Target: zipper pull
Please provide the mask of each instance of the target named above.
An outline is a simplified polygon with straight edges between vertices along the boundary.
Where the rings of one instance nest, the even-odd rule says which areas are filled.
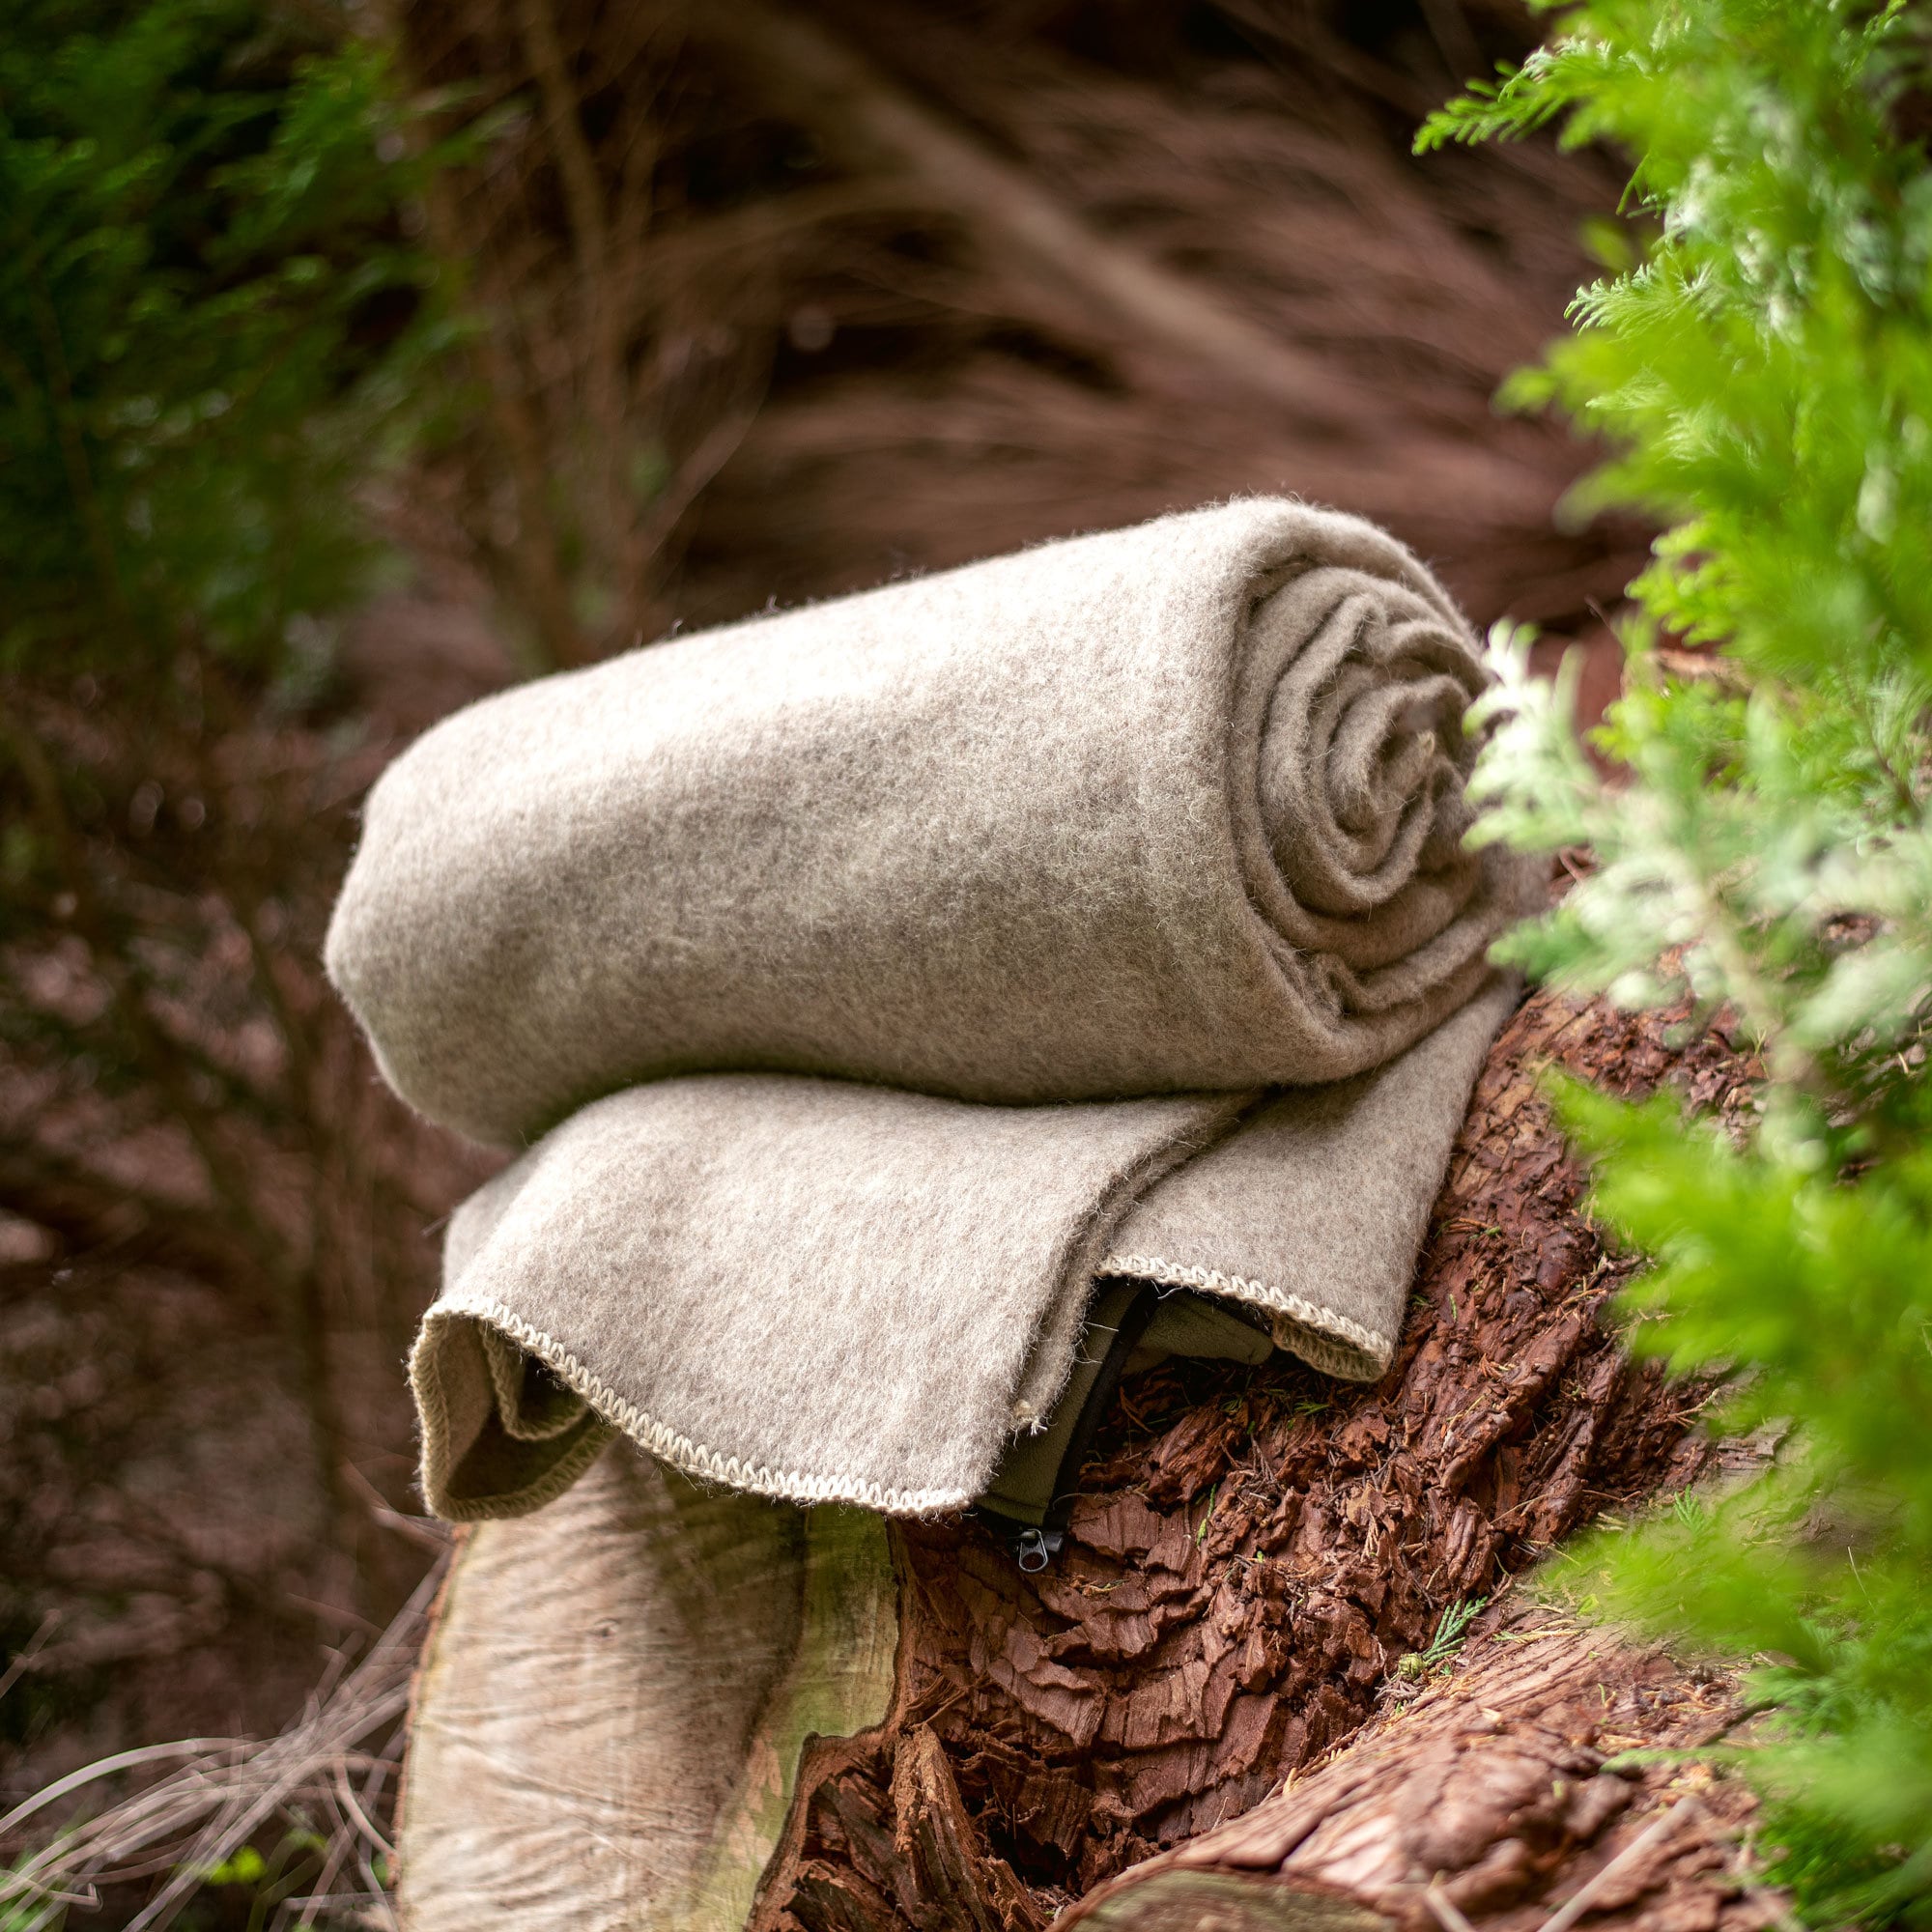
[[[1058,1554],[1064,1543],[1064,1533],[1058,1530],[1043,1530],[1037,1527],[1028,1527],[1021,1530],[1014,1543],[1014,1552],[1018,1566],[1023,1573],[1037,1574],[1046,1569],[1054,1556]]]

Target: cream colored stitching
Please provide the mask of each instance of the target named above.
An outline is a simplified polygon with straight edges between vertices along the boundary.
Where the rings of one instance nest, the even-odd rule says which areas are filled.
[[[1101,1262],[1095,1273],[1148,1279],[1164,1285],[1199,1288],[1289,1316],[1306,1329],[1349,1343],[1376,1364],[1378,1374],[1393,1353],[1393,1340],[1332,1310],[1324,1309],[1293,1293],[1213,1269],[1181,1264],[1157,1257],[1110,1254]]]
[[[538,1480],[509,1493],[483,1498],[460,1499],[439,1494],[450,1434],[447,1404],[436,1346],[437,1310],[433,1308],[424,1321],[410,1356],[410,1373],[422,1423],[421,1491],[432,1511],[453,1521],[470,1521],[531,1513],[565,1492],[587,1468],[618,1431],[598,1417],[581,1440]]]
[[[425,1477],[447,1449],[447,1410],[430,1330],[445,1318],[463,1316],[487,1321],[542,1360],[606,1422],[535,1484],[512,1495],[467,1504],[450,1498],[436,1506],[451,1517],[492,1515],[506,1502],[520,1510],[538,1507],[569,1487],[617,1428],[650,1454],[693,1476],[753,1493],[798,1501],[853,1503],[891,1515],[921,1516],[963,1508],[974,1499],[969,1492],[901,1490],[850,1476],[816,1476],[752,1465],[696,1444],[619,1395],[561,1344],[491,1297],[465,1296],[446,1299],[432,1309],[417,1348],[417,1393],[425,1423]],[[1287,1317],[1300,1332],[1284,1336],[1278,1325],[1275,1339],[1327,1373],[1363,1378],[1379,1375],[1393,1353],[1393,1341],[1341,1314],[1266,1284],[1156,1257],[1110,1254],[1097,1265],[1096,1275],[1122,1275],[1216,1293]]]
[[[428,1320],[463,1314],[489,1321],[534,1354],[599,1413],[650,1454],[694,1477],[714,1480],[745,1492],[797,1501],[854,1503],[891,1515],[921,1516],[963,1508],[973,1500],[971,1492],[936,1490],[905,1491],[854,1477],[774,1470],[704,1448],[653,1417],[611,1388],[558,1341],[525,1321],[504,1304],[484,1296],[455,1296],[437,1304]]]

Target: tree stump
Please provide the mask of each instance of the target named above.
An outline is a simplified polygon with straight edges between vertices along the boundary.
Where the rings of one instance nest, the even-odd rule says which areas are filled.
[[[473,1526],[453,1562],[418,1668],[399,1824],[401,1915],[413,1932],[614,1932],[636,1926],[741,1925],[785,1825],[800,1766],[819,1764],[807,1740],[877,1725],[890,1709],[895,1638],[895,1587],[882,1523],[857,1511],[799,1510],[696,1486],[618,1444],[557,1501],[532,1517]]]
[[[1583,1182],[1536,1087],[1549,1065],[1634,1095],[1673,1079],[1701,1106],[1745,1106],[1753,1069],[1714,1033],[1672,1046],[1671,1016],[1627,1016],[1544,993],[1522,1007],[1490,1055],[1437,1205],[1406,1334],[1392,1372],[1375,1386],[1341,1385],[1281,1356],[1260,1370],[1177,1361],[1124,1382],[1086,1469],[1065,1549],[1047,1572],[1030,1577],[970,1521],[893,1524],[897,1646],[883,1722],[852,1699],[810,1740],[750,1715],[736,1731],[788,1750],[781,1830],[767,1819],[752,1924],[761,1932],[1035,1932],[1062,1914],[1114,1927],[1280,1925],[1350,1932],[1432,1922],[1461,1932],[1456,1911],[1512,1932],[1626,1849],[1655,1802],[1599,1768],[1615,1711],[1632,1742],[1677,1741],[1675,1711],[1694,1729],[1722,1694],[1602,1634],[1564,1634],[1514,1608],[1508,1581],[1583,1520],[1696,1481],[1715,1453],[1690,1423],[1707,1391],[1626,1357],[1604,1307],[1636,1264],[1606,1252],[1578,1208]],[[1616,1874],[1593,1911],[1621,1899],[1660,1932],[1741,1932],[1773,1909],[1740,1889],[1726,1844],[1747,1800],[1729,1786]],[[456,1925],[434,1902],[435,1820],[476,1796],[478,1758],[459,1798],[450,1736],[484,1721],[455,1701],[476,1665],[446,1621],[424,1677],[403,1828],[404,1896],[411,1932]],[[503,1677],[494,1689],[497,1741],[563,1739],[581,1716],[568,1700]],[[477,1552],[508,1524],[480,1529],[456,1570],[451,1602],[486,1618],[507,1587],[481,1576]],[[572,1615],[571,1534],[540,1531],[547,1511],[521,1527],[548,1540],[533,1560],[554,1577],[549,1616]],[[605,1924],[579,1897],[493,1918],[470,1891],[468,1924]],[[589,1844],[598,1832],[528,1783],[512,1806]],[[626,1924],[737,1925],[653,1907],[642,1881]],[[721,1640],[696,1625],[674,1634],[712,1671]],[[663,1751],[639,1702],[629,1751]],[[1454,1786],[1462,1823],[1444,1839],[1441,1792]],[[1464,1626],[1467,1662],[1443,1674]]]

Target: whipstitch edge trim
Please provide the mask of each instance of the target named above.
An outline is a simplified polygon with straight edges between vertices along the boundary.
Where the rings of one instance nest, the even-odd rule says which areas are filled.
[[[490,1322],[538,1358],[602,1416],[648,1453],[694,1477],[718,1482],[744,1492],[805,1503],[850,1503],[896,1516],[923,1516],[965,1508],[973,1499],[972,1492],[949,1490],[903,1490],[856,1477],[773,1470],[701,1446],[611,1389],[559,1341],[524,1321],[504,1304],[485,1296],[459,1296],[440,1302],[431,1310],[429,1320],[464,1315]]]
[[[1203,1290],[1288,1316],[1314,1337],[1326,1337],[1351,1345],[1363,1360],[1374,1363],[1373,1376],[1379,1377],[1393,1354],[1394,1340],[1331,1309],[1323,1308],[1293,1293],[1210,1268],[1182,1264],[1162,1258],[1113,1253],[1104,1258],[1095,1272],[1145,1279],[1164,1285]],[[1335,1372],[1328,1362],[1310,1355],[1316,1366]]]

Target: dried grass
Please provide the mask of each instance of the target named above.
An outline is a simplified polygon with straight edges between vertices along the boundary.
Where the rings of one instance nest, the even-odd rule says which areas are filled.
[[[165,1932],[214,1872],[268,1832],[301,1847],[293,1870],[258,1893],[257,1910],[270,1932],[292,1925],[396,1928],[386,1879],[394,1852],[384,1828],[400,1766],[412,1675],[443,1567],[439,1561],[359,1663],[348,1669],[346,1652],[316,1689],[300,1720],[268,1740],[188,1739],[117,1753],[57,1780],[0,1819],[0,1844],[15,1841],[46,1812],[95,1786],[171,1762],[176,1767],[150,1784],[64,1829],[0,1876],[0,1912],[10,1932],[43,1932],[72,1907],[97,1908],[105,1890],[157,1878],[165,1880],[126,1923],[126,1932]]]
[[[1615,600],[1644,555],[1645,535],[1628,526],[1563,530],[1552,513],[1588,455],[1558,424],[1497,416],[1491,399],[1501,379],[1560,329],[1564,300],[1589,270],[1576,230],[1614,200],[1614,176],[1598,165],[1517,153],[1514,166],[1460,154],[1422,169],[1402,154],[1401,129],[1319,60],[1289,50],[1277,64],[1229,60],[1177,87],[1074,61],[1050,43],[1002,44],[936,22],[889,42],[899,64],[1044,182],[1085,223],[1174,270],[1314,359],[1350,400],[1347,434],[1307,421],[1217,370],[1083,327],[1056,330],[1007,261],[968,250],[926,260],[879,246],[812,297],[854,340],[841,366],[783,384],[698,511],[687,594],[696,619],[724,614],[749,552],[781,602],[1247,489],[1293,490],[1380,520],[1436,562],[1479,621],[1506,612],[1574,630]],[[915,334],[950,354],[861,354]],[[1315,10],[1271,7],[1283,20]]]

